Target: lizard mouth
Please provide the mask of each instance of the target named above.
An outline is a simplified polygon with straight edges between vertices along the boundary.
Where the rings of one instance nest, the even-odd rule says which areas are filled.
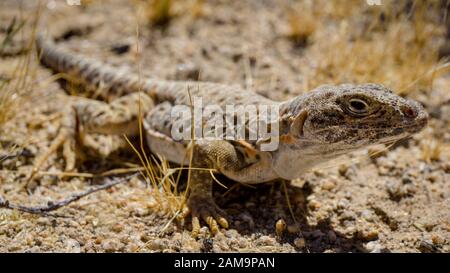
[[[397,127],[394,129],[394,133],[396,133],[400,134],[404,132],[410,134],[412,134],[420,132],[426,126],[428,122],[428,118],[427,114],[423,114],[422,116],[415,119],[414,120],[405,122],[402,126]]]
[[[399,124],[394,126],[389,127],[383,126],[376,126],[372,129],[367,129],[368,133],[372,132],[375,137],[379,139],[378,143],[391,143],[410,136],[421,131],[421,130],[425,128],[428,122],[428,114],[424,111],[419,114],[413,119],[408,119],[403,121]]]
[[[383,137],[381,137],[379,143],[382,144],[391,144],[398,141],[409,137],[414,134],[419,132],[425,127],[427,123],[427,119],[421,119],[423,120],[413,122],[409,122],[393,129]],[[379,129],[382,130],[382,128]]]

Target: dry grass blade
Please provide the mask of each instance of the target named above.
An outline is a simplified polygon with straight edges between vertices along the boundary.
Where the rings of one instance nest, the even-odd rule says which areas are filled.
[[[123,136],[139,159],[142,166],[139,170],[142,176],[155,194],[156,201],[162,209],[167,209],[175,215],[179,214],[181,206],[180,198],[176,195],[178,186],[178,179],[174,179],[174,175],[178,169],[172,169],[164,158],[159,157],[152,154],[148,155],[145,149],[145,133],[143,129],[143,115],[146,114],[142,112],[140,99],[138,106],[139,112],[138,119],[139,139],[139,143],[137,148],[126,135]],[[138,72],[139,82],[141,79],[141,68],[139,56],[140,52],[139,35],[140,37],[139,23],[136,26],[136,40],[137,56],[136,61],[138,68]]]
[[[145,169],[142,167],[136,167],[132,168],[122,168],[109,170],[98,174],[91,173],[69,172],[60,172],[42,171],[37,174],[42,175],[48,175],[62,177],[83,177],[87,178],[104,177],[116,175],[121,175],[125,174],[139,172],[141,172]]]
[[[26,21],[24,20],[20,20],[22,21],[18,22],[16,17],[14,17],[9,25],[6,30],[6,34],[3,40],[0,45],[0,56],[2,56],[5,54],[5,50],[8,45],[12,45],[14,38],[25,25]]]
[[[338,29],[327,30],[325,26],[320,26],[320,31],[314,32],[313,42],[308,50],[314,65],[314,69],[305,69],[306,89],[311,89],[325,83],[337,83],[352,82],[356,83],[371,82],[382,83],[403,95],[418,91],[429,90],[437,74],[444,70],[441,66],[436,66],[439,48],[446,27],[435,15],[443,1],[415,1],[410,8],[405,1],[387,1],[381,6],[374,8],[360,1],[325,1],[319,0],[312,2],[301,2],[295,17],[298,21],[304,20],[313,13],[314,18],[319,18],[330,15],[335,16],[340,20]],[[338,15],[340,10],[344,11],[342,16]]]
[[[6,123],[14,118],[22,109],[22,107],[29,99],[35,78],[34,71],[31,70],[31,61],[34,44],[34,40],[36,29],[41,13],[41,8],[39,5],[34,14],[30,15],[30,20],[22,18],[22,14],[17,20],[17,16],[13,18],[6,30],[6,35],[0,45],[0,56],[12,42],[19,33],[23,37],[29,37],[29,40],[22,39],[23,41],[20,45],[22,51],[27,53],[24,55],[17,56],[17,60],[13,66],[9,67],[8,74],[0,74],[0,131],[2,131],[1,140],[14,139],[14,137],[10,136],[8,130],[2,130]],[[7,150],[6,157],[3,154],[0,161],[6,158],[11,155],[18,154],[21,149],[25,146],[27,141],[21,143],[15,143],[9,147],[4,147],[0,142],[0,148]],[[31,35],[25,36],[25,26],[31,27]],[[26,23],[30,21],[30,26]]]
[[[297,224],[298,223],[294,213],[292,207],[289,197],[288,191],[286,186],[286,182],[284,181],[282,181],[283,190],[285,195],[286,200],[291,216],[295,224]]]

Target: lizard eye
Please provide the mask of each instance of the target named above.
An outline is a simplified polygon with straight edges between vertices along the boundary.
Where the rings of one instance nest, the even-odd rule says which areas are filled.
[[[351,112],[358,115],[363,115],[367,113],[368,113],[369,107],[369,105],[364,101],[360,99],[350,99],[349,102],[348,108],[350,112]]]

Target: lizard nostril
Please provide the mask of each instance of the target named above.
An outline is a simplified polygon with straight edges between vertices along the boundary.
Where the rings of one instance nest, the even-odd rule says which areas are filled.
[[[417,111],[414,109],[408,106],[404,106],[406,107],[403,107],[402,111],[405,116],[409,118],[413,118],[417,117]]]

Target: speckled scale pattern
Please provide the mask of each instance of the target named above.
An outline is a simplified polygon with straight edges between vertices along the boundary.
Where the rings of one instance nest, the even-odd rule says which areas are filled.
[[[149,79],[140,79],[137,75],[88,58],[82,57],[72,53],[58,46],[52,41],[45,38],[42,35],[37,38],[37,49],[40,54],[42,63],[53,70],[65,73],[72,79],[81,83],[90,91],[102,98],[108,101],[130,93],[141,91],[150,95],[158,102],[169,101],[176,105],[190,105],[189,92],[191,97],[202,97],[205,106],[212,104],[218,105],[237,104],[245,105],[252,104],[265,104],[270,105],[276,102],[255,93],[251,91],[242,89],[239,85],[229,85],[206,82],[186,82],[168,81]]]

